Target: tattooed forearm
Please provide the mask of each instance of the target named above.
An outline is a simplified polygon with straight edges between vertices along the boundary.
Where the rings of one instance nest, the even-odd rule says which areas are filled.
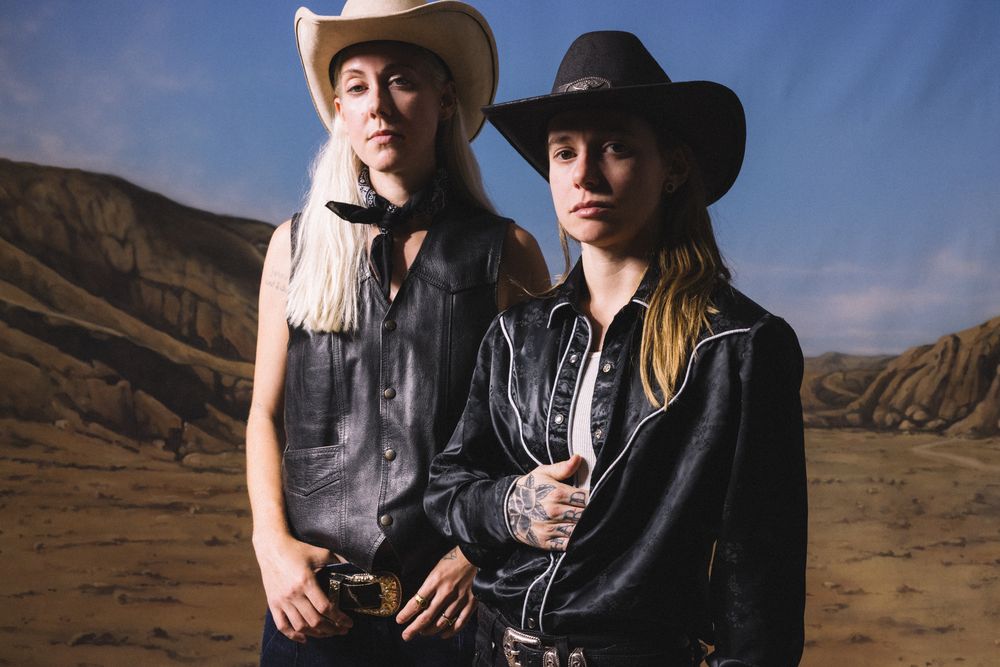
[[[272,269],[270,273],[264,282],[266,286],[270,287],[284,293],[287,293],[288,276],[282,272]]]
[[[536,547],[541,547],[540,541],[532,527],[532,521],[546,521],[549,517],[540,503],[555,487],[550,484],[536,484],[534,475],[530,473],[517,482],[509,497],[507,511],[508,523],[514,535],[521,541]]]

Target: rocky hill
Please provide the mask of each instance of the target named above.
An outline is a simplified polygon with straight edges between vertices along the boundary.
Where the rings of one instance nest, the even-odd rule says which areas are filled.
[[[0,417],[48,423],[130,445],[152,446],[178,459],[191,452],[232,450],[241,445],[250,397],[256,326],[256,292],[266,246],[273,228],[265,223],[217,215],[189,208],[113,176],[0,160],[0,377]]]
[[[261,222],[216,215],[189,208],[113,176],[0,160],[0,419],[47,423],[176,459],[192,453],[231,451],[242,445],[251,389],[256,321],[256,291],[271,226]],[[984,436],[1000,434],[1000,317],[895,356],[866,357],[831,353],[806,360],[802,396],[807,426],[938,432],[954,435]]]
[[[948,435],[985,436],[1000,434],[1000,316],[975,327],[941,337],[936,343],[912,348],[897,357],[853,357],[831,354],[807,360],[802,392],[807,423],[813,426],[846,426],[887,430],[943,432]]]

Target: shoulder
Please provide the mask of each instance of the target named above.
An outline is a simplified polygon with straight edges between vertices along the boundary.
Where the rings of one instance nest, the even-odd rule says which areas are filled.
[[[268,247],[266,261],[272,263],[279,262],[286,266],[290,265],[291,253],[291,228],[292,224],[289,219],[277,226],[272,234]]]
[[[745,334],[743,350],[744,354],[768,353],[787,354],[801,359],[801,352],[797,337],[791,326],[782,318],[772,313],[731,285],[723,284],[713,293],[712,304],[716,311],[709,316],[710,330],[705,337],[709,337],[730,334]]]

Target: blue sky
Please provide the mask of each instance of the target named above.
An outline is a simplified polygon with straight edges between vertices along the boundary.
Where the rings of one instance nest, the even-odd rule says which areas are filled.
[[[732,191],[712,209],[717,234],[741,290],[794,325],[808,355],[830,350],[864,353],[897,352],[1000,314],[1000,77],[1000,2],[985,0],[838,2],[767,0],[740,3],[709,0],[682,2],[472,0],[495,29],[501,64],[500,101],[548,92],[561,55],[578,33],[598,29],[623,29],[638,33],[674,80],[707,79],[725,83],[740,95],[748,114],[748,147],[743,171]],[[292,38],[292,17],[299,2],[163,1],[36,2],[0,0],[0,156],[114,173],[193,206],[277,223],[295,209],[304,187],[307,165],[324,132],[309,100]],[[537,236],[555,273],[561,266],[547,186],[490,127],[473,144],[497,206]],[[339,14],[341,1],[310,3],[316,13]]]

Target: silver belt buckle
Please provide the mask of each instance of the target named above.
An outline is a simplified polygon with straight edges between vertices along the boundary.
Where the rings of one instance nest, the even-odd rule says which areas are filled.
[[[516,648],[518,644],[535,648],[542,647],[541,639],[508,627],[504,632],[502,645],[508,667],[522,667],[519,657],[520,651]],[[558,655],[555,647],[547,647],[543,655],[543,667],[559,667]]]

